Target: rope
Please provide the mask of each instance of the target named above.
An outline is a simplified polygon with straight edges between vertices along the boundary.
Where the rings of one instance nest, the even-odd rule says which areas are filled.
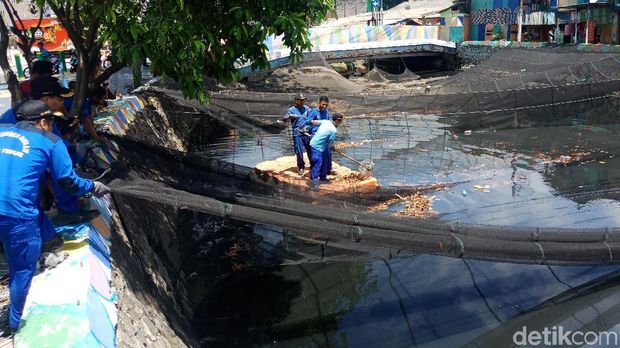
[[[540,263],[540,264],[544,264],[546,259],[545,253],[543,248],[541,244],[537,242],[534,242],[535,245],[540,249],[542,260]]]
[[[609,254],[609,264],[612,264],[613,262],[613,253],[611,247],[606,240],[602,243],[608,248]]]
[[[598,100],[611,98],[613,95],[604,95],[602,96],[585,98],[563,102],[542,104],[538,105],[518,107],[514,108],[496,109],[480,111],[458,112],[442,113],[443,116],[452,115],[461,115],[484,114],[488,114],[498,112],[504,112],[524,110],[543,108],[548,107],[552,107],[558,105],[566,105]]]
[[[462,258],[465,252],[465,249],[463,241],[457,236],[453,233],[450,233],[450,234],[457,242],[460,247],[461,250],[460,255],[457,256],[457,258]]]

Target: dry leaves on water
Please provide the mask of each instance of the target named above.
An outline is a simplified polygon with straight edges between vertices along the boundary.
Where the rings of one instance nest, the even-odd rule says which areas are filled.
[[[334,181],[338,182],[347,183],[356,183],[368,179],[369,175],[369,173],[363,173],[355,171],[353,171],[346,174],[337,175]]]
[[[545,164],[553,163],[554,164],[568,165],[574,163],[580,162],[584,160],[584,159],[592,154],[592,152],[584,151],[582,152],[576,152],[565,155],[558,156],[553,158],[543,153],[540,153],[534,156],[541,160]]]
[[[369,212],[378,212],[387,210],[392,205],[404,202],[405,206],[404,209],[394,213],[392,215],[401,217],[420,218],[427,218],[435,214],[432,208],[432,199],[418,191],[414,194],[406,196],[397,195],[397,197],[376,205],[370,207]]]
[[[348,148],[353,148],[361,146],[373,142],[373,140],[372,140],[366,139],[368,140],[363,140],[358,142],[340,143],[334,145],[334,148],[337,150],[342,150]]]

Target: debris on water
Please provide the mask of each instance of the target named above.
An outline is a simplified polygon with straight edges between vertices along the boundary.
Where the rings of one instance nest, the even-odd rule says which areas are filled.
[[[433,214],[432,207],[432,201],[434,197],[429,198],[425,195],[421,194],[419,191],[414,194],[406,197],[399,196],[400,199],[405,202],[405,208],[402,210],[394,214],[396,216],[418,218],[425,218],[429,217]]]
[[[337,150],[342,150],[348,148],[354,148],[365,145],[370,143],[384,141],[385,139],[368,139],[357,142],[341,143],[339,143],[333,146]]]
[[[539,153],[533,156],[541,160],[543,164],[556,164],[567,165],[576,163],[581,162],[585,159],[592,154],[592,152],[584,151],[580,151],[578,152],[570,153],[570,155],[562,155],[555,157],[550,156],[549,154]]]
[[[435,197],[429,197],[418,191],[414,194],[403,196],[396,194],[396,197],[384,202],[370,207],[368,211],[374,212],[378,212],[387,210],[392,206],[399,203],[405,203],[405,208],[392,214],[393,216],[417,218],[428,218],[436,214],[432,209],[432,203]]]
[[[360,172],[352,171],[345,174],[337,175],[334,180],[339,182],[352,183],[361,181],[366,180],[370,176],[370,172],[366,171],[367,172]]]
[[[467,194],[468,194],[466,190],[463,190],[462,193],[463,196],[467,196]]]
[[[486,193],[490,192],[491,185],[474,185],[474,190],[481,191],[485,192]]]

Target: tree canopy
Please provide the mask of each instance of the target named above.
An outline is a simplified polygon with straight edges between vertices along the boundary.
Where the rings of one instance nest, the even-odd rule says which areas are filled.
[[[221,80],[230,80],[236,77],[235,63],[251,62],[254,67],[263,67],[268,64],[264,42],[268,35],[284,35],[284,43],[292,49],[291,59],[298,60],[304,51],[311,48],[308,32],[309,25],[322,21],[333,6],[333,0],[209,0],[36,0],[39,6],[47,4],[54,11],[69,34],[85,64],[95,64],[95,57],[104,42],[108,42],[113,50],[115,61],[122,65],[140,62],[147,57],[151,60],[153,71],[170,77],[179,82],[186,97],[198,99],[202,102],[207,101],[207,93],[204,86],[204,75]],[[93,78],[91,71],[78,72],[78,77]]]

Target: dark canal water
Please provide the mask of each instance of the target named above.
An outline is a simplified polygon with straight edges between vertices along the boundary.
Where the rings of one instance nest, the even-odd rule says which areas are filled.
[[[214,235],[219,241],[218,251],[210,243],[185,266],[184,273],[201,275],[187,283],[189,296],[195,304],[194,327],[205,346],[251,347],[496,347],[512,345],[513,334],[525,324],[532,329],[561,325],[568,330],[610,330],[620,335],[620,317],[615,314],[620,305],[619,285],[613,276],[620,266],[565,266],[523,265],[422,255],[407,255],[388,260],[373,258],[344,262],[290,263],[274,266],[282,252],[293,248],[290,235],[276,227],[213,220],[192,222],[197,235]],[[407,116],[376,119],[349,119],[339,130],[339,141],[358,143],[357,147],[345,149],[346,153],[360,160],[371,159],[376,164],[375,175],[383,186],[453,183],[447,190],[432,192],[433,207],[440,219],[500,225],[569,227],[611,227],[620,225],[620,204],[619,200],[620,163],[615,154],[620,148],[619,126],[608,126],[601,128],[579,126],[457,133],[446,130],[436,117]],[[290,133],[270,134],[253,130],[231,130],[229,134],[198,150],[203,154],[250,167],[260,162],[292,153]],[[335,154],[334,160],[355,169],[355,164]],[[243,246],[253,244],[259,246],[251,251]],[[243,252],[250,263],[240,262]],[[602,285],[593,288],[603,276]]]
[[[434,196],[433,209],[441,219],[483,224],[540,227],[601,227],[620,226],[620,160],[616,155],[620,147],[620,125],[597,127],[573,126],[484,131],[475,131],[470,135],[445,130],[437,118],[426,116],[400,116],[380,119],[349,119],[339,130],[339,141],[360,145],[344,151],[358,160],[372,160],[375,164],[375,175],[382,186],[417,185],[440,183],[452,183],[449,189],[430,193]],[[262,161],[292,154],[292,142],[288,130],[279,135],[253,130],[233,130],[230,135],[219,139],[201,149],[203,153],[226,161],[251,167]],[[356,164],[335,154],[334,161],[356,169]]]

